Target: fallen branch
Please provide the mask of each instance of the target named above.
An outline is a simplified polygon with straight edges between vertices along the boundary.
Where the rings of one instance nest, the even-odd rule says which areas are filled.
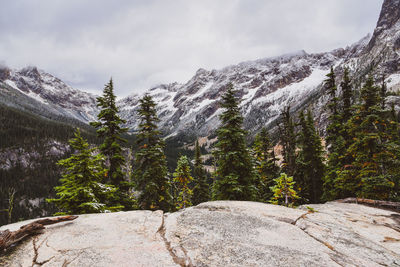
[[[336,202],[343,203],[354,203],[361,204],[374,207],[385,209],[397,212],[400,212],[400,202],[393,202],[387,201],[375,200],[359,198],[348,198],[344,199],[336,200]]]
[[[12,246],[22,240],[29,236],[37,234],[42,232],[42,230],[46,228],[44,226],[66,221],[70,221],[75,220],[79,216],[75,216],[69,215],[71,216],[65,216],[53,218],[49,218],[37,220],[31,223],[21,226],[19,230],[13,231],[6,230],[4,231],[0,231],[0,253],[5,251]]]

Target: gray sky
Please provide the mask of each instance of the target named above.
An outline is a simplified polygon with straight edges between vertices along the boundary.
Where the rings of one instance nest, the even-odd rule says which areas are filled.
[[[119,97],[146,90],[158,83],[185,82],[192,77],[198,68],[216,69],[243,61],[278,55],[303,49],[309,53],[327,51],[352,44],[374,30],[383,0],[136,0],[9,0],[1,2],[0,17],[0,62],[12,68],[19,68],[29,65],[34,65],[60,78],[76,88],[100,94],[105,84],[112,75],[115,83],[115,91]]]

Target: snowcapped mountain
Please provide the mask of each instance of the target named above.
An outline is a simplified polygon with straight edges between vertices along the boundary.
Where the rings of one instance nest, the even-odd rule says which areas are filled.
[[[0,102],[6,105],[11,106],[19,107],[31,112],[37,113],[46,117],[52,117],[59,116],[76,119],[83,122],[93,121],[96,118],[98,111],[96,104],[96,96],[73,88],[69,86],[59,79],[50,74],[38,69],[35,67],[28,67],[21,70],[12,70],[6,67],[0,67]]]
[[[301,51],[276,57],[244,62],[217,70],[209,70],[199,69],[193,77],[186,84],[177,84],[161,85],[150,89],[147,93],[151,95],[159,105],[159,114],[161,121],[160,125],[164,132],[174,135],[180,132],[193,133],[202,136],[207,136],[218,127],[219,121],[218,115],[222,112],[219,102],[229,83],[233,84],[234,88],[238,90],[238,96],[241,100],[241,105],[245,119],[245,128],[251,132],[255,132],[262,126],[272,127],[276,121],[282,108],[287,105],[302,106],[309,101],[311,97],[319,92],[321,84],[330,70],[330,66],[336,66],[347,60],[357,57],[359,53],[366,45],[369,37],[365,37],[359,42],[345,49],[338,49],[327,53],[311,54]],[[139,95],[133,95],[119,101],[122,116],[128,121],[128,126],[134,130],[137,126],[135,114],[138,105]]]
[[[382,9],[376,28],[372,36],[368,35],[356,43],[343,49],[337,49],[327,53],[309,54],[303,51],[276,57],[244,62],[217,70],[209,70],[199,69],[193,77],[186,84],[177,84],[161,85],[151,89],[147,93],[153,96],[159,106],[160,125],[164,132],[170,135],[174,135],[180,132],[194,134],[200,136],[207,136],[217,128],[219,124],[218,115],[222,112],[219,101],[228,84],[232,83],[238,92],[244,117],[244,126],[250,133],[254,133],[262,127],[273,128],[276,124],[280,112],[286,105],[290,105],[293,113],[310,106],[323,129],[326,121],[325,106],[327,99],[323,82],[332,65],[335,69],[339,84],[344,67],[349,67],[355,87],[360,87],[367,74],[372,72],[378,80],[385,76],[390,91],[399,91],[400,85],[400,0],[385,0]],[[120,106],[123,117],[128,120],[128,126],[135,130],[137,126],[135,111],[138,106],[138,95],[133,95],[119,101]],[[399,97],[394,96],[389,99],[399,110],[400,102]]]
[[[166,136],[172,136],[180,133],[193,134],[199,136],[208,136],[219,126],[218,114],[221,114],[220,99],[230,82],[238,92],[244,117],[244,126],[252,134],[264,126],[272,129],[276,124],[283,106],[290,105],[293,112],[306,108],[311,107],[322,128],[326,117],[325,106],[327,99],[323,82],[332,65],[334,66],[339,83],[345,66],[350,68],[352,78],[356,87],[361,85],[367,73],[374,73],[379,80],[384,74],[390,90],[395,91],[400,90],[400,0],[384,0],[381,13],[374,33],[365,37],[353,45],[324,53],[312,54],[301,51],[276,57],[244,62],[217,70],[199,69],[189,81],[183,84],[175,83],[159,85],[147,91],[158,104],[160,121],[160,126]],[[6,91],[8,99],[15,99],[10,96],[18,95],[20,100],[6,100],[7,104],[21,106],[21,102],[35,101],[35,106],[41,106],[40,110],[61,116],[71,117],[86,122],[94,120],[98,110],[95,101],[95,96],[72,88],[53,76],[35,68],[31,67],[18,71],[0,68],[0,97],[1,103]],[[136,113],[141,95],[132,95],[118,101],[122,117],[127,120],[127,125],[134,133],[138,124]],[[388,102],[400,105],[400,98],[393,95]]]
[[[384,75],[392,90],[399,90],[400,74],[400,0],[385,0],[383,4],[379,19],[377,25],[369,42],[365,48],[360,53],[360,55],[352,60],[345,62],[346,65],[349,65],[352,69],[355,79],[358,79],[372,71],[377,76]]]

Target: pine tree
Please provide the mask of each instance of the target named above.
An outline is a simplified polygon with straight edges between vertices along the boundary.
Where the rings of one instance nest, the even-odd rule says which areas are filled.
[[[314,127],[314,121],[311,112],[308,110],[306,117],[302,111],[299,116],[301,129],[300,131],[297,143],[298,143],[299,150],[296,164],[297,168],[295,178],[299,194],[305,202],[317,203],[321,201],[323,180],[325,169],[322,144],[321,143],[321,139]]]
[[[193,174],[195,182],[195,187],[193,188],[193,192],[192,201],[193,205],[197,205],[201,203],[209,201],[210,197],[210,193],[209,195],[210,189],[209,185],[207,182],[207,178],[204,170],[203,167],[200,148],[198,140],[196,140],[195,147],[195,154],[194,167]]]
[[[350,78],[348,68],[345,68],[343,78],[341,85],[342,93],[342,100],[341,102],[342,108],[340,116],[340,126],[341,124],[339,135],[335,142],[337,142],[336,147],[336,155],[332,156],[337,158],[331,161],[332,165],[335,169],[336,172],[341,169],[345,166],[351,164],[353,159],[350,155],[346,154],[346,149],[352,145],[353,139],[348,128],[348,122],[353,114],[353,99],[354,95]]]
[[[253,148],[255,161],[255,168],[257,172],[258,182],[258,187],[259,197],[260,201],[265,202],[269,201],[273,194],[270,189],[273,183],[273,181],[279,174],[279,167],[277,164],[277,159],[275,156],[274,148],[269,138],[268,132],[265,127],[256,136]]]
[[[274,194],[270,201],[270,203],[278,205],[293,206],[294,201],[299,198],[294,188],[295,182],[293,181],[293,177],[288,177],[285,173],[281,173],[280,177],[274,179],[275,185],[271,187],[271,190]]]
[[[351,118],[352,114],[352,104],[353,94],[351,82],[349,75],[349,70],[347,67],[344,69],[343,80],[341,84],[342,94],[342,102],[343,108],[342,112],[341,121],[343,123],[347,123],[347,121]]]
[[[189,162],[186,156],[181,156],[178,161],[177,167],[173,175],[174,177],[174,181],[177,186],[179,194],[177,200],[176,207],[178,210],[184,208],[186,208],[192,205],[191,200],[192,194],[193,196],[193,191],[189,188],[189,184],[193,179],[191,175],[190,174],[191,170],[189,164]]]
[[[394,184],[389,178],[387,171],[387,164],[391,161],[393,156],[388,149],[386,141],[388,138],[386,126],[390,123],[384,118],[384,113],[381,108],[380,96],[378,94],[378,88],[374,85],[374,81],[371,75],[367,80],[361,91],[361,97],[362,101],[353,117],[349,120],[349,128],[354,139],[354,143],[349,148],[347,153],[353,155],[354,160],[350,166],[340,173],[336,182],[337,187],[342,191],[344,196],[353,196],[376,199],[389,199]]]
[[[172,210],[172,202],[170,192],[170,184],[168,176],[166,157],[164,153],[165,142],[160,137],[161,133],[156,124],[159,120],[157,116],[156,108],[156,104],[150,95],[146,94],[139,101],[140,105],[138,113],[140,119],[138,139],[139,150],[136,152],[134,173],[136,188],[140,193],[138,200],[139,208],[154,210],[160,209],[166,211]]]
[[[47,199],[48,202],[57,204],[55,205],[63,211],[56,214],[74,214],[95,213],[121,210],[124,206],[111,206],[111,203],[115,202],[115,194],[117,189],[113,186],[100,183],[107,171],[101,166],[104,159],[101,154],[93,155],[95,148],[90,149],[87,141],[82,138],[79,129],[75,133],[75,138],[70,140],[70,145],[76,152],[69,158],[61,160],[57,163],[64,168],[62,179],[60,179],[61,185],[54,188],[59,198],[53,199]]]
[[[104,143],[99,147],[106,159],[107,172],[105,181],[109,182],[119,189],[118,194],[119,199],[118,201],[125,206],[125,211],[133,208],[133,201],[129,193],[130,187],[130,183],[124,180],[125,174],[122,169],[122,167],[125,163],[125,159],[122,153],[121,143],[127,142],[120,135],[127,132],[128,128],[122,128],[121,125],[127,121],[120,118],[118,114],[118,109],[115,102],[116,98],[114,94],[113,83],[111,78],[109,82],[105,87],[103,92],[103,96],[97,98],[97,106],[102,108],[98,116],[98,121],[89,123],[97,129],[97,133],[99,137],[104,138]]]
[[[280,143],[282,146],[282,151],[283,161],[281,167],[283,172],[284,172],[290,176],[294,175],[296,168],[296,142],[295,125],[291,116],[290,111],[290,106],[286,106],[281,113],[281,118],[282,116],[281,122],[278,126],[280,135]]]
[[[342,102],[343,100],[343,110],[341,115],[338,97],[336,95],[337,90],[335,78],[336,77],[332,67],[331,70],[324,83],[329,95],[328,107],[330,113],[328,119],[326,142],[327,149],[329,153],[328,156],[328,161],[326,175],[324,178],[323,190],[323,194],[322,198],[325,200],[332,200],[338,197],[338,191],[335,185],[335,181],[339,171],[343,167],[342,158],[344,157],[349,136],[346,127],[344,127],[344,121],[349,119],[351,115],[351,84],[347,68],[345,69],[343,81],[341,85],[343,93]]]
[[[333,152],[337,152],[337,143],[338,145],[337,139],[340,135],[341,126],[340,121],[339,109],[338,102],[338,98],[336,95],[337,89],[335,80],[336,76],[333,70],[333,67],[331,67],[331,71],[327,74],[327,78],[325,81],[325,85],[327,88],[329,96],[328,108],[330,112],[329,119],[329,124],[327,128],[327,135],[326,139],[328,151],[331,153]]]
[[[393,201],[400,201],[400,125],[398,119],[398,115],[397,115],[393,105],[392,104],[388,119],[389,123],[387,129],[388,138],[386,142],[386,148],[391,157],[386,162],[386,169],[389,179],[394,186],[393,187],[390,194],[389,199]]]
[[[380,95],[381,105],[381,109],[384,110],[386,105],[387,88],[385,81],[385,77],[383,75],[382,79],[382,83],[380,89]]]
[[[255,185],[255,173],[252,164],[252,159],[247,148],[245,140],[246,131],[242,129],[243,118],[240,112],[238,100],[235,97],[235,93],[232,84],[229,84],[226,94],[222,96],[222,107],[226,110],[220,115],[221,125],[217,131],[218,139],[214,153],[217,162],[216,179],[213,188],[213,198],[216,200],[255,200],[257,192]]]

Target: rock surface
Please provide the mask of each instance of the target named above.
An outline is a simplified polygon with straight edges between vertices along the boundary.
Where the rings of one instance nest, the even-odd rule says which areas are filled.
[[[218,201],[205,203],[174,213],[164,214],[160,211],[137,211],[102,214],[82,215],[73,222],[48,226],[44,233],[24,241],[12,251],[0,258],[0,266],[187,266],[400,266],[400,213],[354,204],[330,202],[325,204],[310,205],[311,209],[304,207],[294,209],[260,203],[248,202]],[[14,230],[27,223],[26,221],[0,228]]]

